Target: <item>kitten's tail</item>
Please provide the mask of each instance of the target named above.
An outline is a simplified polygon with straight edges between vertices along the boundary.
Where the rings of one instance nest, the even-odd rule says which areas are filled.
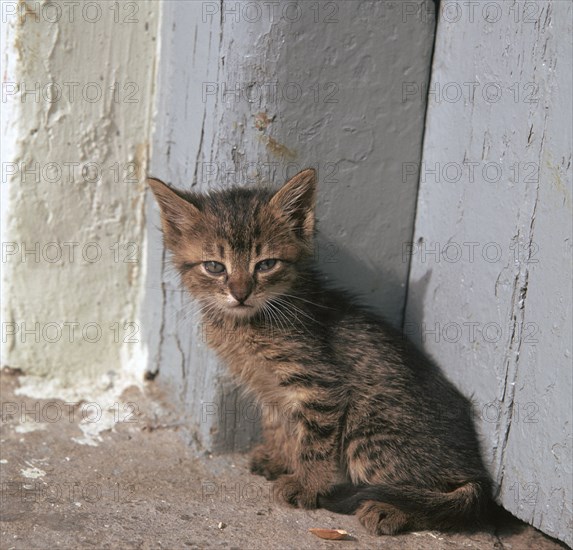
[[[468,482],[449,492],[442,492],[423,489],[419,487],[390,485],[357,486],[349,483],[334,486],[327,494],[319,496],[318,501],[319,506],[333,512],[345,514],[353,514],[363,502],[371,500],[389,504],[410,515],[415,515],[419,518],[424,519],[426,524],[435,528],[452,528],[472,522],[479,523],[485,516],[490,499],[489,495],[490,485],[487,480],[477,480]]]

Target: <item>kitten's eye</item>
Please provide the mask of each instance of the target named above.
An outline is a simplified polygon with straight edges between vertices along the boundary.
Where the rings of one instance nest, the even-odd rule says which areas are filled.
[[[258,262],[256,265],[255,268],[256,271],[268,271],[272,269],[277,263],[277,259],[269,259]]]
[[[226,269],[223,263],[213,261],[209,261],[203,263],[205,270],[209,273],[215,275],[219,275],[225,272],[227,270]]]

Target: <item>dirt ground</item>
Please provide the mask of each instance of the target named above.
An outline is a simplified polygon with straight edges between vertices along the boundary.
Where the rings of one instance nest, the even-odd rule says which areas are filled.
[[[245,455],[210,456],[188,445],[185,433],[169,415],[157,416],[156,395],[142,395],[135,387],[123,395],[124,401],[138,401],[137,413],[120,406],[114,413],[120,421],[107,431],[94,435],[79,428],[85,409],[80,405],[67,405],[61,400],[40,401],[15,394],[20,380],[17,374],[5,369],[0,375],[2,415],[0,427],[1,504],[0,549],[178,549],[193,548],[260,549],[406,549],[410,550],[473,549],[552,550],[566,547],[507,514],[485,530],[464,534],[448,534],[426,531],[391,537],[374,537],[367,535],[355,517],[339,515],[322,510],[306,511],[287,508],[273,501],[270,483],[249,473]],[[348,531],[350,541],[323,541],[309,533],[308,528],[339,528]]]

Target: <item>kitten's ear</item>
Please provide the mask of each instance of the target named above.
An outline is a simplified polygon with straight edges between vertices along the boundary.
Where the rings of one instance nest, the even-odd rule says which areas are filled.
[[[316,172],[314,169],[305,169],[294,176],[283,185],[275,194],[271,199],[269,204],[280,211],[287,219],[295,224],[296,230],[300,232],[302,237],[310,240],[313,236],[315,225]]]
[[[190,230],[201,215],[199,209],[181,196],[162,181],[155,178],[148,178],[147,181],[160,207],[163,232],[168,245],[176,245],[183,233]]]

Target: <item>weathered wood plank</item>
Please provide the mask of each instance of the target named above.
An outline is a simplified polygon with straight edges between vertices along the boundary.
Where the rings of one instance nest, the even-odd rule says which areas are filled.
[[[572,387],[571,358],[572,343],[571,290],[572,199],[571,174],[571,65],[571,4],[565,1],[492,3],[488,13],[477,7],[471,19],[470,3],[449,3],[451,11],[439,21],[423,157],[405,330],[415,337],[468,395],[473,393],[477,408],[477,419],[491,471],[499,486],[499,499],[508,510],[542,530],[571,544],[572,499],[571,450]],[[453,4],[461,11],[455,16]]]
[[[278,5],[252,2],[167,2],[162,5],[162,37],[151,173],[184,188],[206,189],[234,184],[280,183],[300,169],[308,165],[319,168],[319,212],[321,235],[317,257],[321,266],[339,280],[364,293],[364,299],[385,312],[394,325],[402,324],[408,266],[402,259],[402,243],[412,235],[418,179],[415,171],[402,180],[403,164],[416,165],[420,159],[425,102],[421,95],[414,101],[403,101],[403,82],[412,82],[420,88],[428,80],[434,30],[433,2],[400,2],[290,2]],[[176,276],[160,269],[163,258],[155,204],[150,200],[150,245],[146,309],[150,342],[150,371],[160,371],[160,378],[174,388],[194,435],[207,449],[244,448],[256,437],[256,423],[251,422],[225,371],[202,342],[199,320],[187,314],[193,307],[179,290]],[[230,424],[235,416],[239,425]]]

